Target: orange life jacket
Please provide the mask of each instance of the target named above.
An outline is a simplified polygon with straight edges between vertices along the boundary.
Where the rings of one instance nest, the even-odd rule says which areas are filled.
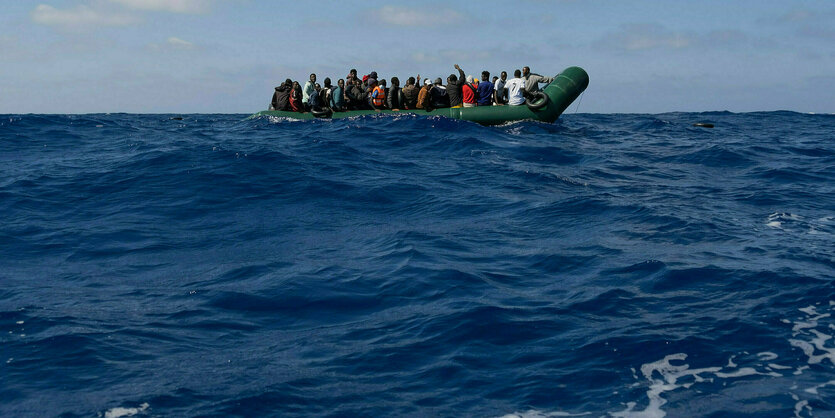
[[[378,85],[374,89],[372,93],[372,97],[373,103],[375,107],[380,107],[384,105],[385,101],[385,89]]]

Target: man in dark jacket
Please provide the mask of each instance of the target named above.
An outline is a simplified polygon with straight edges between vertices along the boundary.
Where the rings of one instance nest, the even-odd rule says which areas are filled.
[[[391,86],[386,93],[386,104],[389,109],[398,110],[403,108],[403,103],[404,101],[402,91],[398,77],[391,77]]]
[[[435,78],[434,85],[429,92],[431,99],[430,97],[431,108],[435,109],[442,108],[450,108],[450,98],[447,91],[446,87],[442,85],[441,77]]]
[[[478,106],[488,106],[492,105],[493,100],[494,84],[490,80],[490,73],[486,70],[482,72],[481,77],[481,81],[478,85],[477,92],[478,90],[478,95],[477,102]]]
[[[449,107],[463,107],[463,85],[465,84],[466,80],[464,71],[460,68],[458,64],[454,64],[459,73],[458,78],[453,74],[450,75],[447,80],[446,92],[449,98]]]
[[[405,86],[402,91],[404,99],[403,104],[403,108],[408,109],[416,109],[420,88],[420,86],[416,85],[416,81],[414,77],[410,77],[407,81]],[[418,73],[417,79],[417,83],[420,83],[420,76]]]
[[[275,87],[275,92],[272,99],[270,110],[275,110],[284,111],[289,110],[289,99],[290,93],[292,86],[292,82],[290,79],[286,79],[284,83],[279,86]]]

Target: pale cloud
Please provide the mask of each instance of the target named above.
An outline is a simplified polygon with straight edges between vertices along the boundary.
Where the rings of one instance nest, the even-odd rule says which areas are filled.
[[[116,3],[133,10],[166,12],[179,13],[202,13],[207,11],[209,7],[209,0],[107,0],[112,3]]]
[[[196,45],[189,41],[176,37],[169,37],[165,42],[159,43],[153,43],[148,45],[148,48],[153,51],[177,51],[194,50],[198,49]]]
[[[79,29],[97,26],[126,26],[135,24],[139,21],[136,17],[124,14],[108,12],[94,9],[84,5],[80,5],[74,8],[62,10],[45,4],[40,4],[34,10],[31,15],[32,20],[36,23],[51,26],[55,26],[73,29]]]
[[[194,44],[176,37],[169,37],[167,40],[167,44],[174,48],[181,49],[194,49]]]
[[[595,42],[595,46],[605,49],[610,49],[632,52],[661,49],[672,50],[679,50],[696,47],[707,48],[725,47],[742,44],[750,40],[743,32],[735,30],[720,30],[703,33],[672,31],[659,24],[629,24],[621,27],[618,31],[607,34]]]
[[[445,9],[433,10],[430,14],[429,12],[417,11],[413,8],[393,6],[384,6],[370,12],[373,21],[380,22],[393,26],[430,26],[447,25],[457,23],[461,21],[463,16],[459,13],[450,9]]]
[[[620,30],[605,36],[596,43],[600,46],[631,51],[635,51],[653,49],[681,49],[689,46],[694,42],[691,38],[684,34],[670,31],[658,24],[630,24],[622,26]]]

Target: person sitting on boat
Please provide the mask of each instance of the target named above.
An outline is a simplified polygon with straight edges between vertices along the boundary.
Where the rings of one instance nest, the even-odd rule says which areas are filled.
[[[441,77],[435,78],[435,80],[431,90],[430,91],[430,101],[431,107],[435,109],[440,108],[450,108],[450,97],[446,87],[442,85]]]
[[[386,93],[386,104],[389,109],[396,110],[402,109],[405,101],[398,77],[391,77],[391,86]]]
[[[335,111],[345,111],[345,101],[344,97],[345,86],[345,82],[342,78],[337,81],[337,86],[332,89],[330,97],[329,106]]]
[[[365,83],[366,90],[369,95],[372,92],[373,88],[377,86],[379,84],[377,74],[375,71],[370,72],[367,77],[362,78]]]
[[[403,97],[403,101],[402,106],[406,109],[415,109],[418,101],[418,97],[420,92],[420,86],[416,85],[416,81],[419,85],[420,81],[420,76],[418,73],[417,77],[417,81],[414,77],[409,77],[406,82],[406,86],[402,89]]]
[[[304,112],[303,96],[301,86],[296,80],[293,84],[289,98],[290,110],[294,112]]]
[[[315,86],[317,78],[315,73],[311,73],[309,77],[309,81],[306,82],[303,89],[303,95],[302,100],[307,110],[309,110],[308,106],[310,94],[315,90]]]
[[[553,82],[554,78],[552,77],[546,77],[530,72],[530,68],[526,65],[522,70],[522,76],[525,81],[525,90],[529,93],[533,93],[541,90],[539,88],[539,83],[549,83]]]
[[[350,99],[350,103],[352,110],[358,110],[365,109],[366,105],[365,95],[364,90],[362,87],[360,79],[355,78],[353,87],[351,88],[349,93]]]
[[[462,90],[463,106],[466,107],[477,107],[478,85],[476,84],[472,75],[468,75],[465,83]]]
[[[355,69],[351,69],[345,79],[346,86],[349,88],[353,86],[353,81],[358,78],[357,75],[357,70]]]
[[[371,93],[369,96],[369,103],[373,110],[380,110],[385,109],[386,97],[386,81],[382,80],[377,84],[375,79],[375,81],[369,81],[369,88],[371,89]],[[370,77],[369,80],[373,80]]]
[[[507,72],[502,70],[500,79],[495,81],[494,86],[494,104],[499,105],[507,104],[507,92],[506,88],[507,76]]]
[[[330,77],[326,77],[324,81],[324,85],[319,92],[320,98],[321,106],[329,107],[332,100],[332,96],[333,88]]]
[[[464,72],[457,63],[453,66],[459,71],[459,76],[452,74],[447,78],[447,85],[445,89],[449,100],[449,105],[444,107],[454,107],[452,108],[462,107],[463,102],[462,97],[463,92],[462,91],[465,80],[465,76]]]
[[[418,97],[416,104],[416,109],[426,109],[427,111],[431,110],[431,90],[433,89],[433,85],[429,79],[426,79],[424,85],[419,92]]]
[[[321,106],[320,96],[321,86],[317,83],[316,83],[312,92],[309,93],[307,102],[305,102],[308,111],[314,109],[319,109]]]
[[[284,83],[279,86],[275,88],[275,93],[274,93],[271,105],[270,110],[274,110],[283,111],[289,110],[289,101],[290,91],[292,88],[292,82],[290,79],[286,79]]]
[[[493,82],[490,81],[490,73],[487,71],[483,71],[481,75],[481,81],[478,85],[477,89],[478,93],[477,106],[488,106],[492,105],[493,97]]]
[[[510,80],[505,84],[508,92],[508,105],[520,105],[525,104],[525,79],[521,77],[521,71],[517,69],[514,73],[514,78]]]

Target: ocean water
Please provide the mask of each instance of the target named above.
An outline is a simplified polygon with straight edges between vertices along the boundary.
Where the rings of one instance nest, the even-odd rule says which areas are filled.
[[[835,405],[835,116],[777,112],[740,114],[717,112],[646,115],[567,114],[554,124],[524,122],[486,128],[469,122],[406,115],[305,122],[234,115],[53,115],[0,115],[0,416],[433,416],[544,417],[572,415],[626,417],[697,416],[834,416]],[[695,122],[713,122],[715,129],[692,127]]]

